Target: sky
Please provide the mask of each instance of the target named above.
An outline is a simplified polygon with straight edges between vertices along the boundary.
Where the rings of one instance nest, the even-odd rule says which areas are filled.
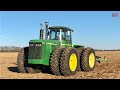
[[[66,26],[74,30],[74,32],[72,32],[72,40],[73,45],[76,44],[82,45],[86,47],[91,47],[97,49],[120,49],[120,11],[0,11],[0,46],[16,46],[21,47],[28,46],[30,40],[35,39],[39,39],[40,22],[42,25],[43,23],[43,29],[45,29],[45,21],[47,21],[50,23],[47,25],[52,26]],[[118,17],[112,17],[112,13],[114,12],[116,12],[118,13]]]

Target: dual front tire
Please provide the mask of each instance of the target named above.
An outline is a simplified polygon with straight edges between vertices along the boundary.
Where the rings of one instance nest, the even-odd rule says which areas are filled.
[[[52,74],[57,75],[61,75],[68,76],[73,75],[77,73],[77,71],[81,70],[82,71],[90,71],[94,70],[95,64],[96,62],[95,53],[94,49],[87,47],[89,48],[79,48],[75,49],[75,48],[70,47],[68,48],[64,48],[66,49],[61,48],[57,48],[51,55],[50,62],[50,68],[52,72]]]

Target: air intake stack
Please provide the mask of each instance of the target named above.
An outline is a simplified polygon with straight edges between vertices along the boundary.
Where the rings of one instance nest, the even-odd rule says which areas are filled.
[[[43,30],[43,26],[44,25],[40,24],[41,28],[40,29],[40,39],[43,39],[44,31]]]

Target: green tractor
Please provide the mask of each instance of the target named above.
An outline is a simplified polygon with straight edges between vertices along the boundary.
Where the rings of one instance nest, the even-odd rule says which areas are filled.
[[[30,40],[29,43],[29,47],[25,47],[21,49],[18,55],[17,61],[17,65],[19,72],[24,73],[38,73],[43,71],[41,70],[45,67],[44,66],[50,67],[49,68],[53,75],[60,75],[67,76],[74,75],[78,72],[76,71],[91,71],[94,69],[96,61],[96,58],[94,49],[89,47],[85,48],[84,46],[80,45],[72,45],[72,34],[73,30],[67,27],[63,26],[54,26],[48,27],[48,22],[45,22],[46,31],[44,36],[44,31],[41,25],[40,34],[40,39]],[[44,38],[45,35],[45,40]]]

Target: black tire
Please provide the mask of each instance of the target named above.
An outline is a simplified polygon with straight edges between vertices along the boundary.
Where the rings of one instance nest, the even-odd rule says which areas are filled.
[[[88,71],[86,72],[94,70],[96,62],[95,52],[93,48],[88,47],[87,49],[86,47],[82,53],[80,65],[82,71]],[[89,62],[90,61],[89,58],[90,54],[94,55],[93,63],[92,67],[90,67]]]
[[[59,66],[61,66],[59,64],[60,60],[60,56],[62,52],[64,49],[65,48],[59,48],[61,47],[58,48],[54,51],[52,53],[50,59],[50,67],[52,74],[57,75],[61,75]]]
[[[77,73],[76,72],[78,71],[78,62],[79,64],[78,58],[78,54],[76,49],[71,47],[67,48],[62,52],[60,59],[60,70],[62,75],[67,76],[73,75]],[[72,54],[74,54],[76,58],[76,64],[74,70],[71,70],[69,64],[70,58]]]
[[[28,64],[28,59],[29,47],[24,47],[26,48],[22,48],[19,53],[18,55],[17,64],[18,69],[20,73],[35,73],[40,72],[42,71],[38,68],[36,68],[36,65],[32,65]]]
[[[28,47],[24,47],[26,48],[22,48],[19,52],[17,59],[17,67],[19,72],[22,73],[26,73],[27,71],[26,69],[27,65],[28,60],[27,62],[28,54]]]
[[[81,71],[80,65],[82,53],[84,49],[83,47],[77,47],[79,48],[75,48],[77,49],[79,62],[78,67],[78,71]]]

